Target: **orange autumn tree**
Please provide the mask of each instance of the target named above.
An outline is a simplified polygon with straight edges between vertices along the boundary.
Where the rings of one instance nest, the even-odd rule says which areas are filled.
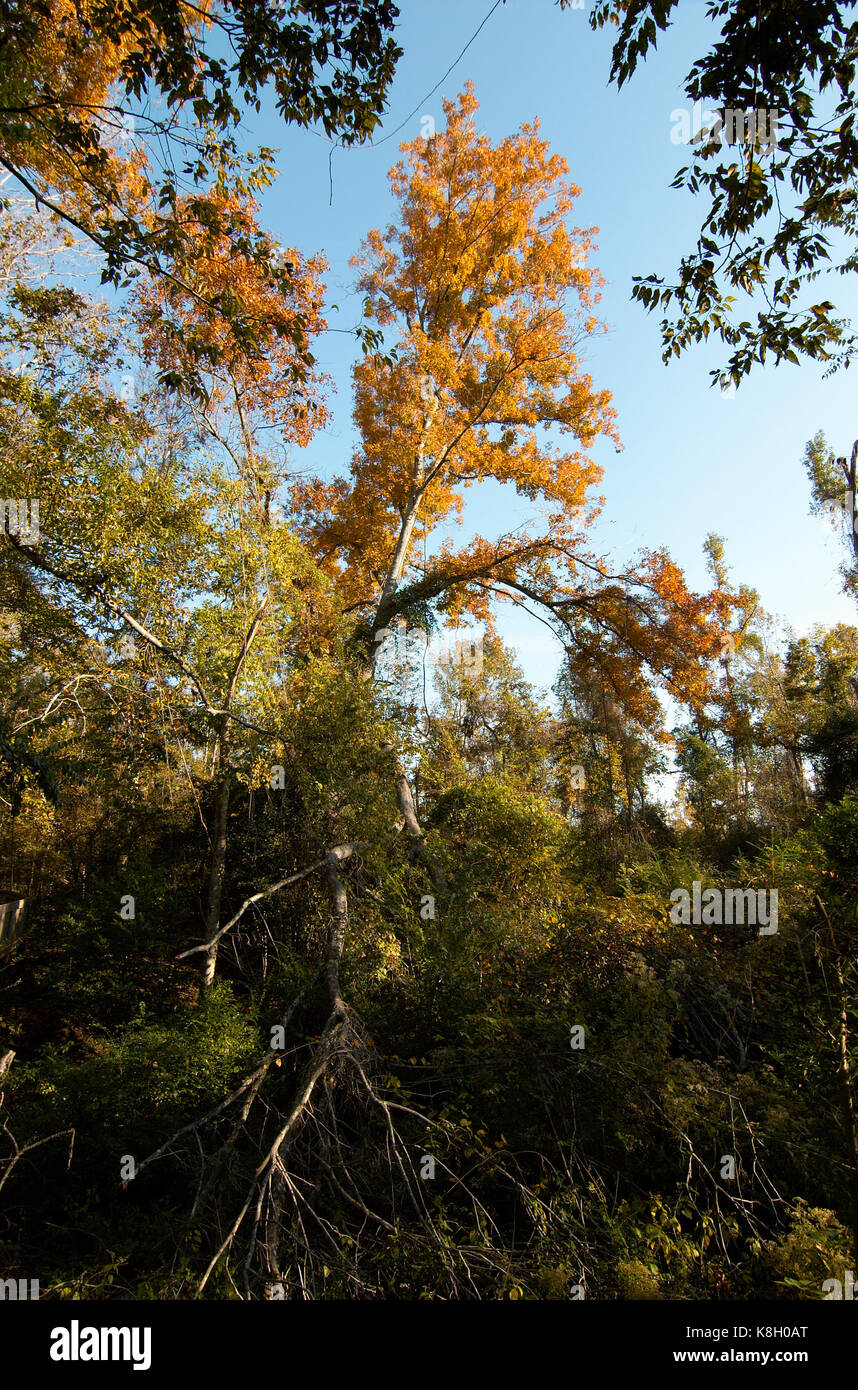
[[[119,104],[113,100],[112,91],[133,43],[130,29],[113,37],[91,31],[96,6],[89,0],[48,0],[29,8],[26,16],[7,12],[3,17],[4,70],[0,85],[3,102],[0,112],[0,163],[45,202],[53,190],[69,201],[66,210],[76,218],[87,213],[94,219],[101,199],[108,204],[101,212],[102,220],[111,212],[116,193],[115,182],[124,178],[126,161],[117,154],[116,143],[126,133]],[[53,129],[48,116],[65,111],[67,124],[61,134]]]
[[[371,231],[356,261],[367,314],[389,347],[355,366],[355,417],[361,439],[348,480],[303,482],[292,490],[302,532],[341,587],[347,606],[366,621],[368,643],[395,618],[431,604],[451,621],[467,611],[490,625],[493,598],[540,604],[568,646],[609,658],[627,671],[649,665],[668,673],[674,686],[705,679],[700,658],[715,647],[706,621],[714,601],[692,597],[665,555],[648,556],[637,571],[614,576],[586,547],[586,526],[600,510],[595,491],[603,474],[588,452],[600,436],[619,442],[609,392],[595,388],[579,354],[589,338],[604,330],[594,312],[603,280],[587,262],[595,229],[570,228],[567,221],[579,190],[566,180],[569,166],[540,139],[537,122],[494,145],[473,124],[478,105],[470,84],[456,101],[445,101],[446,130],[402,146],[405,157],[389,174],[400,217],[386,232]],[[513,485],[519,494],[540,504],[540,522],[456,550],[448,543],[423,565],[420,542],[464,506],[464,489],[488,478]],[[638,709],[654,714],[640,687]],[[610,650],[592,636],[600,631],[610,637]]]
[[[172,276],[200,242],[196,223],[188,242],[182,204],[195,201],[208,215],[209,247],[227,236],[232,254],[255,257],[285,283],[286,273],[265,260],[265,244],[250,242],[229,216],[218,221],[206,190],[238,194],[268,185],[275,175],[272,149],[251,150],[241,123],[258,109],[263,88],[276,103],[278,119],[305,127],[319,120],[327,135],[349,145],[368,137],[378,123],[400,51],[391,35],[397,12],[392,0],[302,0],[302,4],[239,0],[173,4],[158,0],[6,0],[0,10],[0,169],[61,227],[77,229],[98,255],[103,280],[121,288],[139,275]],[[196,317],[185,334],[189,357],[198,349],[205,367],[205,336],[197,330],[211,318],[226,318],[241,343],[250,343],[253,331],[240,299],[208,299],[198,296]]]
[[[237,428],[245,448],[250,448],[251,422],[258,428],[275,426],[285,442],[304,446],[326,419],[322,393],[328,379],[318,372],[310,345],[326,327],[323,313],[325,257],[306,257],[295,248],[283,248],[258,223],[259,204],[251,192],[216,188],[183,200],[176,207],[183,235],[165,275],[137,281],[134,306],[145,359],[157,370],[159,382],[181,388],[209,427],[216,418],[221,431]],[[246,333],[236,333],[234,316],[200,316],[199,304],[238,305]]]

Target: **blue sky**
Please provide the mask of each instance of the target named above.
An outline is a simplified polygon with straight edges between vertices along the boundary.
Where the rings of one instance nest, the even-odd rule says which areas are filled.
[[[249,123],[252,142],[277,148],[281,177],[263,200],[263,220],[283,243],[327,256],[331,328],[348,330],[357,322],[361,307],[348,263],[369,228],[386,225],[396,215],[386,176],[402,141],[418,137],[425,114],[443,126],[441,96],[454,97],[471,78],[480,104],[478,127],[497,140],[538,115],[543,137],[566,159],[581,193],[572,218],[579,225],[600,227],[593,261],[607,281],[599,309],[611,332],[591,345],[587,365],[596,386],[612,391],[625,452],[618,455],[608,441],[594,455],[604,468],[605,509],[594,532],[599,546],[624,561],[639,547],[667,546],[693,586],[708,587],[701,547],[710,530],[725,536],[733,580],[758,588],[764,607],[802,633],[815,623],[856,622],[855,604],[840,591],[841,544],[828,523],[809,514],[809,485],[800,461],[806,441],[821,427],[838,453],[847,453],[858,433],[853,372],[823,379],[822,368],[807,363],[755,370],[732,397],[710,388],[709,371],[727,358],[713,343],[692,350],[669,366],[662,365],[657,313],[650,317],[630,299],[632,276],[652,271],[669,277],[696,239],[705,204],[669,184],[689,151],[671,142],[671,112],[685,105],[684,74],[713,39],[703,0],[681,0],[678,19],[622,94],[609,84],[611,30],[592,33],[583,10],[562,11],[549,0],[508,0],[496,8],[470,48],[434,95],[423,101],[491,9],[489,0],[403,0],[398,38],[404,50],[375,147],[333,151],[323,136],[282,126],[271,107]],[[328,332],[318,346],[319,362],[337,381],[330,425],[293,464],[327,476],[346,471],[354,445],[349,372],[357,347],[349,332]],[[502,625],[531,679],[547,687],[555,677],[560,650],[542,624],[512,612]],[[469,492],[462,540],[475,530],[492,535],[527,513],[508,490],[489,485]],[[849,312],[856,297],[849,281],[838,279],[823,293]]]

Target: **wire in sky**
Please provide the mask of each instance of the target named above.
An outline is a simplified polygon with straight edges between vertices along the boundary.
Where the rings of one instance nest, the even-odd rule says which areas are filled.
[[[431,98],[457,65],[479,34],[494,12],[504,0],[496,0],[485,16],[476,30],[446,71],[435,85],[421,100],[402,122],[390,132],[377,141],[371,142],[365,145],[358,145],[350,148],[375,148],[384,143],[402,130],[427,101]]]
[[[332,158],[335,149],[374,149],[385,143],[401,131],[421,108],[437,91],[466,53],[495,11],[506,0],[494,0],[494,2],[472,35],[437,83],[433,87],[418,103],[399,125],[378,140],[347,146],[333,140],[319,132],[313,132],[330,141],[331,148],[329,155],[329,181],[330,193],[329,204],[333,199]]]

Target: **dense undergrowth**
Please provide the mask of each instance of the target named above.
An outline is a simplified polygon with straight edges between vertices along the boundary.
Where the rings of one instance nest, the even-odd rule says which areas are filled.
[[[658,814],[612,816],[582,796],[578,814],[563,813],[556,792],[557,754],[540,752],[524,769],[478,766],[450,708],[435,713],[421,756],[423,851],[398,834],[386,725],[364,705],[337,745],[314,738],[320,711],[312,702],[293,727],[284,787],[245,787],[232,803],[226,900],[232,905],[319,857],[319,845],[361,841],[340,872],[349,907],[340,983],[355,1035],[336,1048],[265,1192],[265,1217],[250,1240],[251,1210],[204,1284],[204,1296],[744,1299],[814,1297],[850,1263],[850,1172],[836,1066],[837,994],[823,912],[851,937],[858,854],[858,799],[796,809],[791,825],[751,824],[715,840]],[[310,875],[253,906],[221,947],[216,984],[202,992],[196,960],[175,960],[195,933],[197,866],[208,850],[191,795],[147,818],[133,802],[101,815],[83,859],[72,864],[61,805],[47,811],[33,792],[29,815],[48,819],[42,840],[25,848],[41,877],[28,934],[0,975],[5,1037],[18,1056],[5,1081],[3,1267],[11,1275],[38,1275],[44,1292],[63,1297],[190,1298],[246,1199],[278,1118],[287,1115],[330,1010],[321,973],[331,907],[319,874]],[[763,936],[751,925],[676,925],[671,919],[671,889],[698,880],[705,886],[779,886],[779,931]],[[219,1107],[269,1057],[249,1108],[243,1097],[197,1128],[187,1128]],[[132,821],[138,838],[119,868],[116,857]],[[272,1032],[293,1000],[280,1048],[271,1054]],[[161,1156],[128,1181],[128,1159],[137,1165],[164,1145]],[[308,827],[307,790],[327,813]],[[131,892],[136,917],[123,921],[117,905]],[[141,806],[153,791],[140,779]]]

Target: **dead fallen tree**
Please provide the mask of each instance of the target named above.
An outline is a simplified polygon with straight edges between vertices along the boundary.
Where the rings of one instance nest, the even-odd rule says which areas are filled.
[[[28,1154],[57,1139],[68,1139],[68,1150],[67,1169],[71,1165],[74,1149],[75,1129],[68,1128],[48,1135],[40,1139],[20,1144],[9,1129],[7,1121],[4,1117],[0,1123],[0,1135],[9,1147],[9,1151],[7,1155],[0,1154],[0,1192],[4,1188],[18,1163]],[[0,1080],[9,1073],[15,1057],[14,1050],[8,1050],[0,1059]],[[0,1112],[3,1108],[4,1092],[0,1090]]]
[[[336,847],[324,857],[305,868],[252,895],[244,901],[236,913],[206,941],[188,949],[177,956],[177,960],[183,960],[199,953],[205,953],[206,958],[205,975],[206,984],[210,984],[214,976],[217,948],[220,941],[241,919],[246,911],[254,904],[293,884],[306,878],[326,865],[331,855],[344,859],[357,850],[364,847],[363,842],[354,842]]]
[[[344,996],[340,973],[349,924],[349,901],[343,870],[361,845],[357,842],[335,846],[311,866],[252,896],[219,932],[222,937],[252,903],[317,871],[324,883],[330,911],[325,956],[314,978],[286,1009],[281,1022],[283,1047],[272,1046],[222,1103],[182,1128],[136,1166],[135,1185],[158,1162],[170,1160],[190,1168],[195,1148],[200,1171],[189,1223],[212,1241],[192,1287],[181,1290],[201,1298],[215,1277],[241,1298],[325,1297],[333,1277],[339,1297],[380,1297],[369,1272],[396,1250],[432,1268],[441,1298],[476,1297],[508,1275],[513,1252],[496,1219],[469,1182],[473,1170],[485,1176],[486,1163],[517,1204],[562,1223],[523,1178],[511,1154],[496,1154],[476,1164],[463,1158],[472,1136],[450,1119],[424,1112],[405,1102],[360,1017]],[[310,1043],[284,1044],[300,1010],[310,1007],[312,988],[324,981],[324,1020]],[[455,1225],[437,1209],[435,1196],[441,1186],[453,1203]],[[211,941],[182,954],[208,951]]]

